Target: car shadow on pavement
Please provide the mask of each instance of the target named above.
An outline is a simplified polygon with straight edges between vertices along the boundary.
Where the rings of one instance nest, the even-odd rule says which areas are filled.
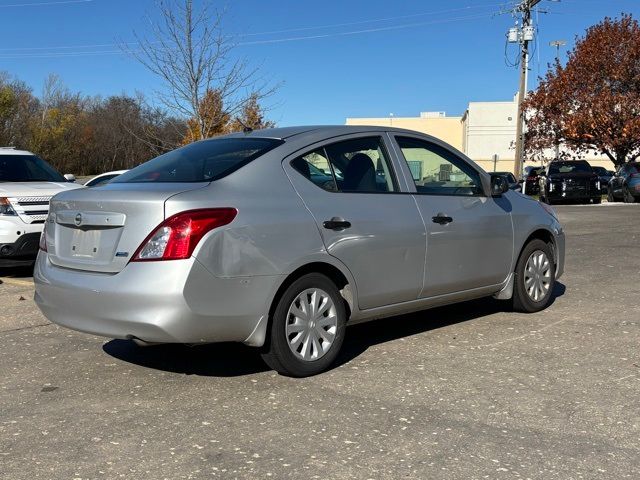
[[[4,266],[0,267],[0,277],[15,278],[25,278],[32,277],[34,269],[33,263],[25,265],[13,266]]]
[[[147,368],[189,375],[231,377],[264,372],[270,370],[261,359],[258,349],[236,343],[223,343],[192,346],[170,344],[141,347],[128,340],[112,340],[103,345],[104,352],[117,359]],[[399,316],[385,318],[348,327],[346,337],[341,351],[332,368],[336,368],[356,358],[372,346],[498,313],[510,311],[510,303],[487,298],[480,299]],[[552,303],[565,293],[565,287],[562,283],[556,282]]]
[[[369,347],[456,324],[475,320],[493,314],[513,311],[510,302],[496,300],[492,298],[479,299],[441,307],[434,308],[399,316],[386,318],[356,325],[350,327],[341,351],[334,365],[335,367],[349,362],[366,351]],[[550,306],[565,293],[566,289],[564,284],[556,281]]]
[[[228,377],[239,376],[270,370],[262,360],[257,349],[238,343],[220,343],[191,346],[176,344],[166,344],[141,347],[128,340],[113,340],[106,343],[102,348],[106,353],[117,359],[148,368],[170,372],[190,375]]]

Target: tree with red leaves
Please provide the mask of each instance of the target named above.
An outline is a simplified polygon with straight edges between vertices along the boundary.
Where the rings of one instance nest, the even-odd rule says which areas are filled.
[[[589,28],[583,38],[577,39],[575,47],[568,55],[568,61],[564,67],[558,61],[550,69],[536,91],[531,93],[524,105],[527,121],[527,131],[525,135],[525,147],[527,159],[539,159],[544,156],[544,152],[556,145],[562,145],[563,157],[578,156],[594,150],[605,155],[617,166],[637,159],[640,155],[640,25],[631,15],[623,14],[620,19],[605,18],[602,22]]]

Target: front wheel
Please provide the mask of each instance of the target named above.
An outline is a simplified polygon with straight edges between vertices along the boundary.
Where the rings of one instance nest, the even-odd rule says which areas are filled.
[[[514,310],[527,313],[531,313],[541,311],[549,305],[555,283],[555,267],[551,246],[540,239],[535,239],[528,243],[522,251],[516,267],[513,300]]]
[[[326,276],[316,273],[312,273],[299,278],[288,287],[279,300],[271,320],[270,333],[263,359],[273,369],[284,375],[296,377],[304,377],[317,374],[327,369],[333,362],[337,356],[344,340],[347,311],[344,302],[335,284]]]
[[[628,187],[624,187],[623,190],[623,194],[624,202],[627,203],[635,203],[635,199],[633,195],[631,193]]]

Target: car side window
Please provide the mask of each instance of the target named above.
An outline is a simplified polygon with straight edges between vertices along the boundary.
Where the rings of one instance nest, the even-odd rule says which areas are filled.
[[[433,143],[409,137],[395,137],[409,167],[418,194],[470,196],[484,195],[479,173],[464,161],[445,148]]]
[[[299,157],[291,161],[291,166],[313,183],[328,191],[336,191],[348,193],[387,193],[397,191],[396,183],[394,179],[389,160],[380,137],[366,137],[329,144]]]
[[[337,191],[336,181],[326,154],[324,148],[320,148],[299,157],[291,161],[291,166],[310,181],[327,191]]]

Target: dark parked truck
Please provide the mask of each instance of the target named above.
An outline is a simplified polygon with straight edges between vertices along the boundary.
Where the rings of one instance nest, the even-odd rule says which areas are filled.
[[[575,160],[573,161],[556,161],[552,162],[548,165],[546,170],[540,173],[539,180],[540,200],[549,204],[569,201],[583,203],[601,203],[601,187],[599,178],[588,162],[581,160]]]

